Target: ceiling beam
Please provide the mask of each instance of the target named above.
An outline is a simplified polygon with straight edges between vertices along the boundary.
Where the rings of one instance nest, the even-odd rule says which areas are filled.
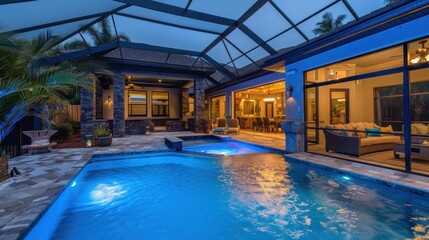
[[[39,63],[43,65],[60,63],[61,62],[89,56],[111,51],[119,47],[119,43],[117,42],[111,42],[102,45],[72,52],[62,54],[58,56],[47,58],[43,58],[39,60]]]
[[[131,73],[136,74],[158,74],[162,73],[164,75],[183,76],[190,77],[201,76],[205,77],[209,76],[215,72],[213,68],[207,69],[193,69],[189,67],[184,66],[172,65],[168,65],[161,63],[157,63],[145,62],[133,60],[127,60],[112,58],[98,58],[102,61],[107,65],[108,65],[110,70],[115,70],[123,72]],[[215,81],[214,84],[219,85],[219,82]]]
[[[131,5],[126,4],[107,12],[105,12],[96,19],[74,31],[62,38],[58,43],[60,43],[65,40],[73,36],[78,33],[82,32],[103,19],[116,12],[126,8],[130,6]]]
[[[231,79],[235,79],[238,77],[226,69],[220,64],[206,54],[205,55],[204,53],[203,58],[219,71],[225,75],[231,78]]]
[[[115,1],[126,3],[145,8],[153,10],[171,14],[185,17],[194,19],[228,26],[236,24],[236,21],[232,19],[217,16],[209,14],[191,10],[184,11],[184,9],[182,8],[166,4],[154,1],[129,0],[117,0]]]
[[[210,44],[202,51],[201,55],[203,55],[210,51],[212,48],[222,41],[223,37],[224,38],[237,28],[240,24],[247,20],[250,16],[265,4],[268,0],[259,0],[249,9],[237,20],[236,24],[232,25],[231,25],[220,35]]]
[[[130,48],[137,49],[145,50],[162,52],[169,53],[183,54],[184,55],[198,56],[200,52],[198,52],[187,50],[178,49],[158,46],[150,45],[142,43],[136,43],[120,41],[119,44],[120,47]]]
[[[239,27],[239,29],[260,46],[271,55],[274,55],[278,53],[277,51],[270,46],[262,39],[250,29],[246,26],[243,24],[242,23]]]
[[[35,0],[0,0],[0,5],[9,4],[19,3],[24,2],[28,2],[33,1]]]
[[[222,33],[218,32],[207,30],[191,27],[189,27],[172,23],[170,23],[158,20],[152,19],[147,18],[133,15],[124,13],[117,12],[116,15],[124,16],[125,17],[132,18],[144,21],[151,22],[155,23],[169,26],[179,28],[195,31],[201,32],[218,35]]]
[[[13,30],[8,32],[11,33],[16,34],[26,32],[37,30],[65,24],[69,23],[76,22],[93,18],[96,18],[101,16],[106,12],[102,12],[102,13],[93,14],[64,20],[52,22],[24,28]]]

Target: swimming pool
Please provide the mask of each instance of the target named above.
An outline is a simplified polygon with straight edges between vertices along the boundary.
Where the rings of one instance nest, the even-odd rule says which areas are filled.
[[[244,154],[217,157],[169,152],[137,155],[124,155],[94,158],[94,162],[86,165],[78,175],[69,185],[24,239],[196,239],[403,239],[428,234],[429,228],[429,202],[427,198],[327,171],[320,170],[298,162],[287,163],[282,155],[270,153]]]

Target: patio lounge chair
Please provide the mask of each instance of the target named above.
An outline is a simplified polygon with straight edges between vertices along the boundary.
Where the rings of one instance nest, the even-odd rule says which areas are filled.
[[[56,145],[55,141],[51,143],[49,140],[51,136],[55,134],[58,130],[37,130],[35,131],[22,131],[24,132],[22,133],[31,138],[31,144],[29,145],[23,145],[21,148],[24,150],[28,150],[28,154],[32,154],[34,150],[44,150],[52,151],[52,146]]]
[[[228,126],[228,133],[232,133],[239,134],[240,127],[238,119],[232,119],[231,118],[230,123]]]
[[[220,118],[216,120],[216,126],[213,130],[213,133],[218,134],[223,134],[227,133],[226,119]]]

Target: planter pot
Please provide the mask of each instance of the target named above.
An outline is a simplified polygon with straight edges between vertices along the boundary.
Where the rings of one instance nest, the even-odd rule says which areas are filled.
[[[106,147],[111,145],[112,143],[112,135],[109,136],[99,137],[98,137],[96,141],[97,146],[100,147]]]
[[[204,133],[207,134],[210,132],[210,126],[207,124],[206,124],[202,126]]]
[[[10,158],[10,156],[9,155],[5,155],[0,157],[0,182],[4,181],[9,178],[8,169],[8,162]]]

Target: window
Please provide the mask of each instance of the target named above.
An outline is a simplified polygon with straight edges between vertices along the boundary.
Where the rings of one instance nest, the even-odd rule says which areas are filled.
[[[359,57],[336,63],[306,72],[306,80],[305,84],[308,85],[316,83],[327,82],[361,75],[371,73],[403,66],[403,46],[398,46],[381,51],[369,54]]]
[[[147,92],[145,91],[129,91],[128,94],[129,100],[128,111],[128,115],[131,116],[147,116]]]
[[[162,116],[169,116],[169,93],[165,91],[153,91],[152,94],[152,115],[153,117]]]

